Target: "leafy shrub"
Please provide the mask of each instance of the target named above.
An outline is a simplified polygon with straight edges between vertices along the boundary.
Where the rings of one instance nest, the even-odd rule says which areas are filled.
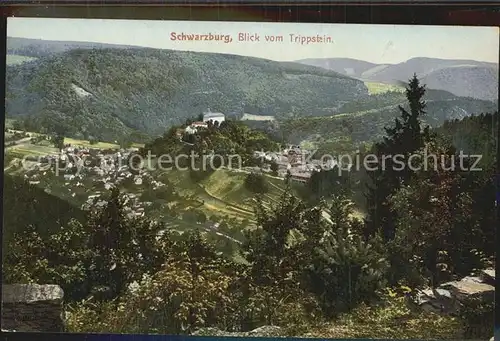
[[[82,299],[91,294],[105,298],[118,296],[130,282],[149,272],[155,273],[160,267],[169,250],[166,245],[171,235],[165,233],[163,239],[156,239],[157,232],[164,229],[162,224],[140,219],[130,219],[126,217],[124,209],[124,199],[117,190],[113,190],[106,206],[102,208],[93,207],[81,221],[71,220],[65,224],[55,223],[51,231],[40,231],[34,226],[29,226],[21,231],[16,231],[7,247],[9,251],[5,256],[4,267],[8,269],[4,272],[9,282],[57,283],[65,290],[65,299],[69,301]]]
[[[245,187],[250,191],[254,193],[260,194],[265,193],[269,191],[269,188],[265,178],[262,174],[253,173],[249,173],[245,179]]]
[[[275,176],[278,174],[279,166],[276,161],[274,161],[274,160],[270,162],[270,166],[271,174]]]
[[[494,313],[495,309],[493,301],[487,302],[479,297],[470,297],[463,301],[462,304],[459,316],[463,322],[464,328],[464,337],[469,338],[482,339],[486,339],[490,338],[494,327]]]
[[[380,292],[381,301],[377,304],[368,305],[362,304],[348,314],[344,314],[332,322],[327,322],[320,326],[312,329],[308,336],[318,336],[326,338],[367,338],[396,339],[461,339],[463,334],[462,322],[459,318],[448,316],[442,316],[420,311],[412,311],[407,305],[406,296],[408,292],[407,288],[399,288],[395,289],[386,289]]]
[[[205,243],[202,237],[196,232],[191,234],[174,246],[174,251],[166,261],[162,270],[150,276],[145,276],[138,282],[132,282],[127,291],[118,299],[98,305],[81,304],[70,310],[69,325],[73,332],[85,331],[87,327],[83,322],[101,321],[101,327],[97,326],[98,330],[121,333],[163,333],[184,334],[189,333],[199,328],[210,326],[219,328],[223,330],[234,328],[234,320],[237,314],[230,288],[235,278],[224,260],[217,256],[211,246]]]
[[[389,265],[382,250],[380,242],[373,240],[366,243],[361,236],[344,234],[340,231],[328,234],[317,250],[317,255],[309,271],[310,278],[309,282],[312,289],[317,295],[323,310],[328,317],[348,310],[363,302],[369,302],[376,298],[376,291],[386,285],[386,275]]]

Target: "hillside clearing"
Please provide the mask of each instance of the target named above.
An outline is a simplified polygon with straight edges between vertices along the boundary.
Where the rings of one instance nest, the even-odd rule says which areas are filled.
[[[404,87],[398,85],[382,83],[377,82],[365,81],[364,83],[368,89],[370,95],[374,95],[389,92],[404,92]]]
[[[6,57],[6,65],[16,65],[36,60],[38,58],[29,57],[20,55],[16,55],[8,54]]]
[[[264,115],[256,115],[245,113],[241,119],[241,120],[260,121],[274,121],[275,119],[275,117],[274,116]]]

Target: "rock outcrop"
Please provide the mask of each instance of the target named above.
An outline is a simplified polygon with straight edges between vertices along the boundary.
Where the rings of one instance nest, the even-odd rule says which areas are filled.
[[[198,330],[190,335],[197,336],[209,336],[232,337],[284,337],[283,331],[280,327],[276,326],[262,326],[247,332],[228,332],[220,330],[216,328],[202,328]]]
[[[1,318],[2,326],[2,330],[6,331],[29,332],[60,332],[64,331],[64,323],[62,315],[62,307],[64,294],[62,289],[57,285],[19,284],[13,284],[11,285],[2,285],[2,314]]]
[[[454,315],[458,314],[461,308],[466,301],[472,298],[485,302],[494,302],[495,284],[495,269],[482,270],[478,277],[468,276],[459,281],[455,281],[444,283],[436,288],[431,288],[419,291],[413,302],[425,310],[437,313]]]

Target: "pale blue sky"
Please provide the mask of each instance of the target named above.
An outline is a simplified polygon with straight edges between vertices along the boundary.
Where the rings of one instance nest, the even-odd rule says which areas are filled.
[[[495,27],[408,26],[384,25],[324,24],[239,22],[150,21],[134,20],[66,19],[31,18],[8,18],[8,36],[50,40],[87,41],[117,44],[136,45],[157,48],[237,54],[281,61],[288,61],[307,58],[353,58],[376,63],[399,63],[414,57],[428,57],[448,59],[470,59],[498,63],[499,55],[499,30]],[[170,40],[170,32],[208,34],[230,34],[234,37],[232,43],[202,41],[198,42],[182,42]],[[289,34],[332,36],[333,43],[322,43],[303,45],[289,42]],[[261,35],[261,42],[237,42],[238,32],[257,33]],[[284,41],[280,43],[265,43],[263,35],[284,35]]]

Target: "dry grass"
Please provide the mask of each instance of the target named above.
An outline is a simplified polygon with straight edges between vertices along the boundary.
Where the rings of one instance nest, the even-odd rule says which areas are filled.
[[[65,138],[64,141],[65,144],[70,144],[75,146],[79,146],[87,148],[104,149],[118,149],[120,148],[118,144],[109,143],[105,142],[98,142],[94,144],[92,144],[87,140],[80,140],[69,138]]]

